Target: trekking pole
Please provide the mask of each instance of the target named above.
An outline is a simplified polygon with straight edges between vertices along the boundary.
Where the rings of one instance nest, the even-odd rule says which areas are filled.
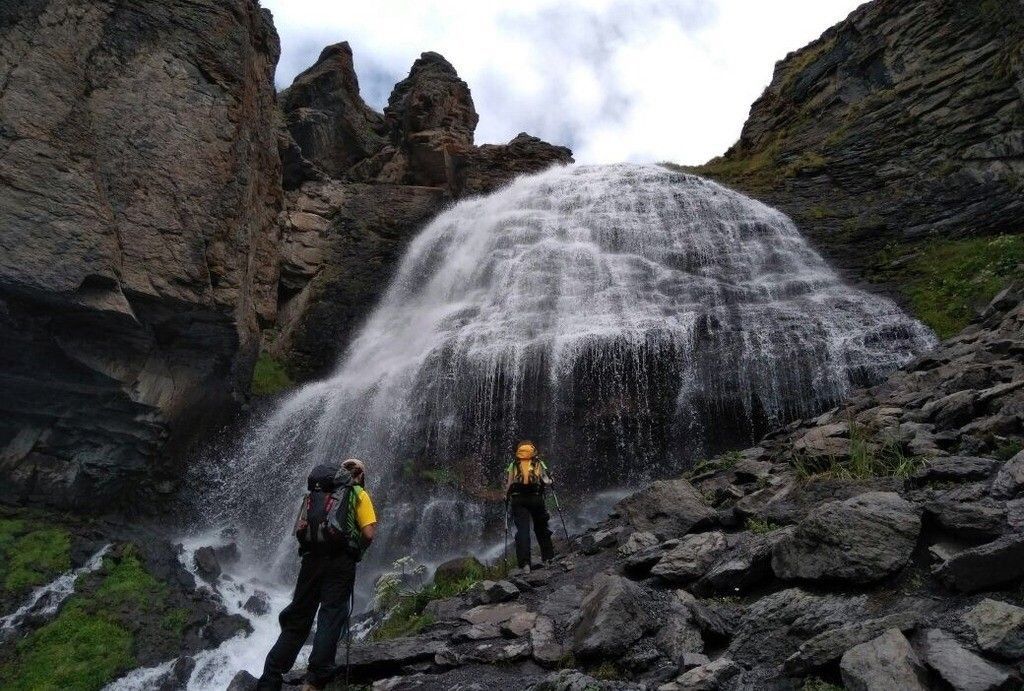
[[[509,568],[508,549],[509,516],[509,504],[507,495],[504,504],[504,535],[503,558],[503,569],[504,575],[508,575]]]
[[[550,485],[556,509],[560,519],[566,538],[567,542],[571,542],[566,526],[558,497],[553,485],[554,484]]]
[[[348,691],[350,687],[350,659],[352,635],[351,628],[351,616],[354,605],[354,584],[350,596],[349,608],[346,619],[346,655],[345,690]]]

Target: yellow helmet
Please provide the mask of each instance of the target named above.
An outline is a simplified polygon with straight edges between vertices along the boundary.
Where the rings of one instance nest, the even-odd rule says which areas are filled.
[[[517,446],[515,455],[518,460],[529,460],[535,457],[537,453],[536,448],[532,442],[528,441],[521,441]]]

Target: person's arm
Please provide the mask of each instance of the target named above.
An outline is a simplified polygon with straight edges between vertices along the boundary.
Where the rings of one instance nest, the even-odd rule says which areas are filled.
[[[375,539],[377,523],[372,523],[364,526],[360,529],[361,534],[367,546]]]
[[[504,493],[507,498],[510,489],[514,481],[514,472],[511,466],[510,466],[507,473],[506,478],[504,489]]]
[[[546,485],[553,484],[554,480],[552,475],[548,467],[545,462],[541,461],[541,467],[542,471],[541,475],[542,483]]]

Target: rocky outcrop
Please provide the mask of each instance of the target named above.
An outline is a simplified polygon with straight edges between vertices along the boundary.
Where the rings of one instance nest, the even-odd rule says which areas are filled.
[[[280,133],[287,207],[281,218],[281,278],[278,288],[278,321],[265,332],[265,348],[285,363],[298,380],[324,375],[332,367],[356,329],[385,290],[406,243],[445,205],[464,196],[491,192],[516,176],[572,161],[570,151],[522,133],[506,145],[473,145],[478,118],[469,88],[449,62],[436,53],[426,52],[414,63],[407,78],[396,85],[382,114],[372,110],[361,98],[348,43],[326,47],[317,62],[280,95],[287,131]]]
[[[708,461],[683,478],[656,482],[620,501],[608,519],[576,537],[543,569],[508,575],[509,585],[487,582],[466,594],[430,603],[423,612],[431,617],[421,632],[390,645],[419,653],[414,662],[391,663],[389,648],[357,645],[366,683],[386,676],[382,689],[451,688],[469,679],[495,689],[553,688],[601,676],[616,679],[614,688],[707,689],[815,688],[825,681],[859,689],[1013,689],[1024,680],[1021,531],[1012,521],[1019,492],[1014,480],[1024,429],[1017,410],[1021,390],[1008,384],[1022,376],[1024,295],[1010,290],[967,330],[874,387],[856,391],[845,405],[814,419],[795,422],[765,437],[757,447]],[[969,388],[976,391],[971,417],[934,415],[934,404]],[[987,531],[966,532],[940,508],[956,505],[958,516],[985,515]],[[807,439],[829,439],[831,454],[812,454]],[[555,678],[540,671],[558,665],[572,666]]]
[[[275,251],[281,192],[272,80],[279,43],[268,14],[252,0],[191,0],[141,4],[121,1],[50,0],[10,5],[0,24],[0,227],[0,501],[49,503],[66,508],[111,509],[129,504],[137,509],[172,488],[181,468],[174,462],[197,435],[224,422],[247,392],[261,327],[275,319],[277,283]]]
[[[785,210],[833,261],[861,273],[874,262],[873,255],[888,243],[909,242],[929,236],[958,237],[978,234],[1019,233],[1024,201],[1020,186],[1024,167],[1024,59],[1019,38],[1024,30],[1024,9],[1019,3],[976,0],[878,0],[865,4],[805,48],[790,54],[777,64],[772,82],[753,106],[738,142],[724,154],[697,169]]]

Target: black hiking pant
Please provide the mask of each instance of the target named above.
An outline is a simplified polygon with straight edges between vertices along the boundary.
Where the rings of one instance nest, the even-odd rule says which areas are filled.
[[[282,632],[267,656],[263,673],[257,686],[257,691],[280,691],[284,675],[293,667],[297,656],[308,637],[315,617],[316,627],[306,680],[315,686],[324,687],[335,674],[335,657],[339,641],[348,621],[350,601],[354,584],[356,563],[349,555],[307,554],[303,556],[292,600],[279,617]]]
[[[549,560],[554,556],[554,552],[549,525],[550,517],[545,504],[543,492],[514,494],[510,495],[510,506],[513,520],[516,527],[515,543],[517,562],[519,567],[530,565],[531,551],[530,528],[532,522],[543,561]]]

